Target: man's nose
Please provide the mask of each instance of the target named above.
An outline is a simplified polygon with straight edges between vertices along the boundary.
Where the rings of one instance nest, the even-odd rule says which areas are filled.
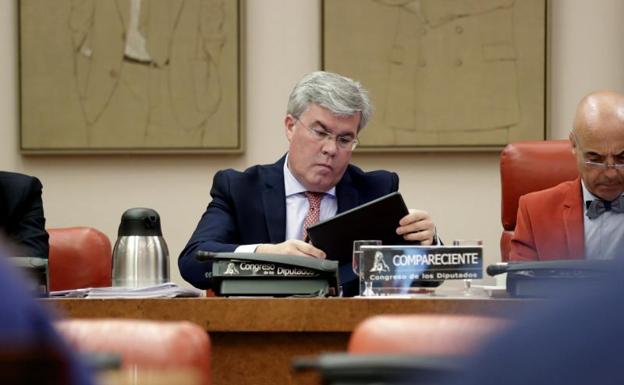
[[[618,178],[620,175],[619,171],[614,167],[607,167],[604,171],[604,175],[609,178],[611,179],[616,178]]]
[[[323,142],[323,152],[326,153],[330,154],[334,154],[336,153],[338,149],[336,139],[335,137],[327,137]]]

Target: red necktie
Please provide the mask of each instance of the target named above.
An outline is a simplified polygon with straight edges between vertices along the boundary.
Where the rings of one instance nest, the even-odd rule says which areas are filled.
[[[319,222],[320,214],[320,204],[323,197],[324,193],[312,192],[307,191],[304,193],[307,198],[309,203],[309,209],[303,223],[303,237],[304,241],[308,241],[307,229],[309,226]]]

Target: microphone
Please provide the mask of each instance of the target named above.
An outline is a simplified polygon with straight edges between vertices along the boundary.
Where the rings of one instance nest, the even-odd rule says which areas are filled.
[[[200,250],[196,252],[195,258],[196,260],[201,262],[214,260],[217,253],[208,251],[206,251]]]
[[[507,263],[495,263],[497,264],[489,265],[487,266],[486,271],[489,276],[494,276],[505,273],[508,271],[509,264]]]

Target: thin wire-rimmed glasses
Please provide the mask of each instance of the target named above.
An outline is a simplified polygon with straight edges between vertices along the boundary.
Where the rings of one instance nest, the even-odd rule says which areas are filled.
[[[587,155],[584,151],[582,147],[578,144],[578,140],[575,132],[572,132],[573,138],[573,144],[577,146],[584,159],[583,162],[584,165],[589,168],[607,170],[610,168],[612,168],[619,171],[624,170],[624,163],[614,162],[616,163],[611,164],[604,162],[598,162],[587,160]],[[613,156],[615,158],[621,159],[621,153]],[[604,157],[604,155],[597,154],[595,155],[600,155],[600,159]]]
[[[329,132],[318,126],[312,126],[312,127],[304,125],[299,118],[294,117],[295,121],[301,123],[301,125],[308,130],[313,138],[320,142],[326,140],[335,141],[337,147],[343,150],[352,151],[357,147],[358,142],[357,138],[353,137],[349,135],[336,135]]]
[[[584,161],[584,163],[587,167],[591,168],[607,170],[607,169],[612,168],[616,170],[624,170],[624,163],[617,163],[611,164],[598,162],[588,161]]]

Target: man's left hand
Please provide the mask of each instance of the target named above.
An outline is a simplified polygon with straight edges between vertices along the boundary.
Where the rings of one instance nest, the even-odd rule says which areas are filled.
[[[432,245],[434,241],[435,231],[435,226],[428,212],[421,210],[409,209],[409,214],[402,218],[399,223],[400,226],[396,229],[397,234],[402,235],[405,240],[412,241],[420,241],[420,245]]]

